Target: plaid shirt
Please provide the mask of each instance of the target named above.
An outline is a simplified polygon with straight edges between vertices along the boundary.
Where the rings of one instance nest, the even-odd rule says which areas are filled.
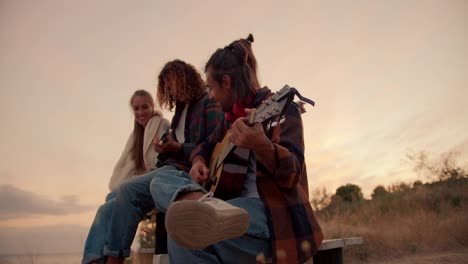
[[[293,103],[287,109],[284,122],[268,129],[264,126],[266,134],[274,145],[276,157],[276,167],[268,168],[257,162],[256,182],[259,194],[266,207],[271,236],[270,241],[272,246],[274,263],[303,263],[312,257],[318,249],[323,239],[323,233],[317,221],[309,201],[308,192],[308,183],[304,155],[303,126],[299,107]],[[197,147],[192,154],[192,159],[199,154],[208,162],[216,143],[222,140],[225,134],[232,124],[225,119],[205,142]],[[230,171],[223,170],[222,174],[236,174],[237,179],[243,184],[243,179],[247,170],[249,153],[240,148],[236,148],[225,160],[225,164],[232,163],[238,164],[236,173],[232,171],[232,166],[229,166]],[[264,99],[271,95],[271,91],[266,87],[259,90],[253,103],[252,108],[259,106]]]
[[[218,102],[210,99],[208,93],[204,92],[195,100],[189,103],[186,116],[184,131],[185,142],[181,144],[180,152],[168,154],[160,154],[158,157],[158,162],[157,167],[160,167],[164,165],[173,165],[179,170],[188,172],[191,168],[190,155],[197,145],[205,141],[206,138],[214,131],[217,126],[224,118],[224,114],[222,111]],[[174,131],[181,117],[183,111],[185,107],[185,103],[177,103],[175,113],[171,122],[171,127]]]

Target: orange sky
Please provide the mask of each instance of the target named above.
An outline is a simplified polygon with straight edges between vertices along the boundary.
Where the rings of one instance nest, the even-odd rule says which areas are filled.
[[[98,206],[104,199],[112,169],[132,128],[132,115],[128,106],[128,98],[135,89],[146,89],[155,94],[156,76],[165,62],[179,57],[200,69],[214,50],[250,33],[256,38],[253,47],[258,60],[261,83],[276,91],[286,83],[297,88],[304,95],[316,101],[316,108],[308,107],[304,116],[306,156],[311,188],[324,187],[332,194],[338,186],[351,183],[361,186],[367,197],[378,183],[387,185],[400,181],[414,181],[418,177],[404,160],[407,153],[424,150],[436,156],[447,151],[457,151],[462,165],[467,156],[468,68],[468,3],[462,0],[431,1],[236,1],[235,5],[212,0],[198,1],[110,1],[27,1],[1,0],[0,5],[0,116],[2,124],[0,143],[0,228],[25,227],[78,224],[88,228]]]

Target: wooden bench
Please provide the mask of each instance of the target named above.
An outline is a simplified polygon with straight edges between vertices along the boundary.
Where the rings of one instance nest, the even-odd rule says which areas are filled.
[[[363,242],[362,237],[350,237],[352,238],[329,239],[323,241],[321,246],[318,251],[313,258],[313,262],[310,261],[306,263],[323,264],[340,264],[344,263],[343,256],[343,251],[346,246],[353,245],[362,244]]]
[[[318,251],[311,260],[307,261],[306,264],[340,264],[344,263],[343,254],[344,249],[346,246],[353,245],[362,244],[363,242],[362,237],[350,237],[352,238],[329,239],[323,241],[321,246]],[[169,263],[167,254],[163,254],[159,255],[153,255],[153,264],[165,264]],[[146,253],[151,254],[153,253],[150,248]]]

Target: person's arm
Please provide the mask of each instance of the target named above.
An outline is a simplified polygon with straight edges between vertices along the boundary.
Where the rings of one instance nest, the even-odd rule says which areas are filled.
[[[199,128],[200,137],[196,140],[195,145],[191,152],[189,154],[189,159],[192,163],[194,161],[194,157],[198,155],[202,156],[205,161],[209,161],[212,152],[216,144],[224,134],[225,130],[224,112],[221,109],[221,107],[218,102],[212,99],[206,98],[204,103],[203,116],[204,122],[201,123],[202,127]]]
[[[195,142],[185,143],[181,145],[181,149],[182,149],[185,160],[191,160],[191,155],[198,145],[204,142],[211,135],[218,125],[220,123],[224,120],[224,113],[221,109],[219,103],[214,100],[210,99],[206,99],[204,104],[203,117],[204,122],[201,122],[199,130],[199,136]]]
[[[170,124],[168,120],[162,117],[160,117],[161,119],[158,127],[157,130],[154,134],[154,136],[151,143],[151,150],[148,150],[145,154],[145,162],[147,166],[147,171],[154,169],[158,161],[160,152],[157,151],[156,145],[159,144],[160,139],[162,135],[166,134],[169,130],[170,128]],[[145,133],[147,132],[148,126],[145,129]]]
[[[303,127],[301,115],[299,109],[295,104],[291,104],[286,113],[285,120],[280,125],[273,128],[270,138],[275,150],[274,153],[276,167],[265,165],[265,167],[272,175],[277,184],[281,187],[286,188],[292,188],[297,185],[303,175],[304,153],[304,146]]]
[[[237,146],[250,149],[255,152],[260,171],[272,178],[281,188],[292,188],[298,183],[302,174],[302,165],[304,161],[304,157],[303,130],[302,121],[298,107],[293,103],[288,109],[285,114],[284,121],[272,129],[269,137],[267,137],[260,124],[256,124],[251,127],[247,125],[247,118],[239,118],[233,125],[232,130],[231,141]]]
[[[133,159],[131,159],[131,149],[133,145],[134,141],[133,131],[129,137],[127,141],[123,151],[119,159],[114,167],[113,172],[108,185],[110,191],[114,191],[119,184],[125,179],[135,174],[135,163]]]
[[[205,140],[205,141],[197,145],[195,149],[192,152],[190,156],[190,160],[193,164],[198,155],[199,156],[205,161],[205,163],[209,162],[212,153],[217,143],[221,141],[223,138],[227,130],[228,130],[226,120],[220,122],[216,128]]]
[[[199,142],[196,143],[201,143],[205,141],[216,129],[220,123],[224,121],[225,114],[222,110],[220,104],[216,101],[212,99],[208,99],[206,105],[204,113],[205,115],[205,122],[206,138],[200,138]]]
[[[225,134],[228,129],[228,125],[226,120],[222,121],[224,122],[219,123],[215,130],[211,134],[205,141],[197,146],[192,153],[190,159],[192,163],[192,167],[189,173],[192,179],[198,183],[200,183],[206,180],[208,176],[208,168],[212,153],[217,143],[221,141]]]
[[[167,154],[173,156],[178,155],[182,155],[181,148],[182,150],[182,144],[174,140],[172,136],[168,136],[166,140],[162,143],[157,140],[153,140],[154,148],[155,146],[155,151],[161,154]]]

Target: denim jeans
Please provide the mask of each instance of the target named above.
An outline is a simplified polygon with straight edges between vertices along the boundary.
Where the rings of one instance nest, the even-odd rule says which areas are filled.
[[[114,191],[110,192],[107,196],[106,195],[105,202],[107,202],[112,199],[116,197],[117,193],[116,191]]]
[[[167,165],[154,170],[140,176],[134,177],[122,183],[115,192],[109,194],[106,201],[98,210],[95,218],[91,227],[85,244],[82,262],[83,264],[98,260],[104,260],[105,256],[122,257],[128,257],[130,254],[130,247],[133,241],[139,222],[144,218],[145,214],[151,211],[154,207],[154,203],[149,189],[151,181],[159,172],[166,170],[175,170],[174,166]]]
[[[248,231],[243,236],[239,238],[221,241],[213,245],[201,250],[194,250],[188,249],[179,245],[168,236],[168,250],[170,263],[255,263],[257,255],[262,254],[267,258],[271,257],[270,233],[268,228],[267,221],[266,210],[261,199],[253,197],[239,197],[225,201],[231,204],[231,205],[245,209],[249,215],[249,224]],[[153,196],[155,206],[158,211],[165,212],[169,205],[182,193],[197,191],[207,193],[201,186],[193,182],[188,174],[184,172],[167,170],[158,172],[157,176],[153,178],[150,189]]]

